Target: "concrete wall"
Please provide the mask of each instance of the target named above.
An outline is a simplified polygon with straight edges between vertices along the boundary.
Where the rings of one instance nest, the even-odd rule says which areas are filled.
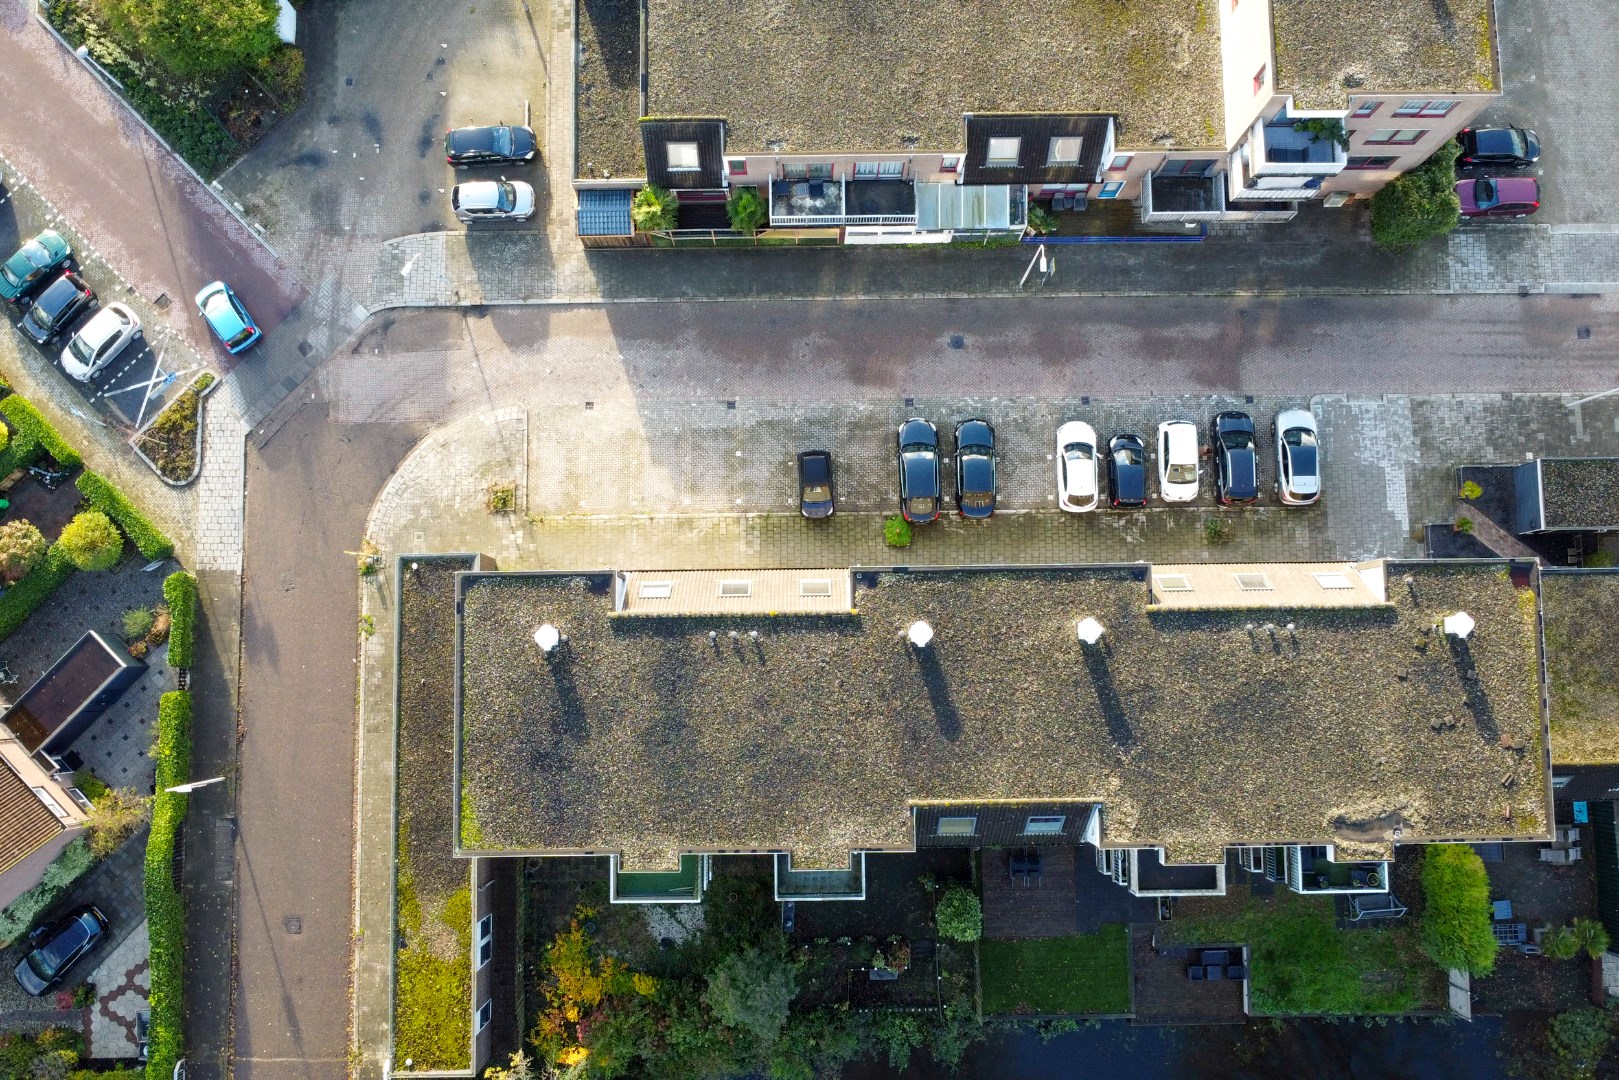
[[[1281,99],[1275,93],[1275,69],[1272,40],[1270,0],[1212,0],[1219,10],[1225,122],[1223,146],[1233,147],[1244,138],[1256,118],[1263,112],[1272,112]],[[1254,76],[1262,67],[1265,71],[1264,84],[1257,93],[1254,87]]]

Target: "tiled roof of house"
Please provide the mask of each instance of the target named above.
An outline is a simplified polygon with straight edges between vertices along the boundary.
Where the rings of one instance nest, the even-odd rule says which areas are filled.
[[[1619,572],[1558,572],[1543,575],[1542,587],[1550,697],[1553,763],[1563,765],[1619,764],[1619,670],[1613,663],[1614,628],[1619,625]]]
[[[962,150],[964,113],[1118,113],[1121,147],[1221,145],[1224,123],[1218,14],[1208,5],[1176,0],[1094,0],[1081,4],[1043,5],[1001,0],[963,0],[947,5],[884,0],[848,3],[790,0],[744,3],[736,0],[649,0],[647,34],[649,114],[656,116],[721,116],[728,119],[728,147],[738,152],[947,151]]]
[[[789,850],[800,867],[846,866],[850,849],[911,848],[913,802],[1074,799],[1104,803],[1105,843],[1164,845],[1173,861],[1216,861],[1227,842],[1334,842],[1349,858],[1386,854],[1391,838],[1542,835],[1546,810],[1533,592],[1513,586],[1504,564],[1402,564],[1391,570],[1388,603],[1357,609],[1151,610],[1145,568],[857,573],[856,616],[614,617],[608,576],[478,575],[461,577],[461,806],[475,814],[486,849],[621,852],[629,868],[672,867],[680,850]],[[1442,617],[1465,607],[1478,627],[1460,647],[1433,628]],[[554,624],[569,640],[549,662],[531,638],[542,621]],[[1089,615],[1106,627],[1101,648],[1081,649],[1075,623]],[[906,626],[925,618],[936,635],[924,651],[906,643]]]
[[[1541,461],[1542,490],[1545,514],[1542,528],[1550,530],[1612,527],[1619,524],[1619,458],[1546,458]]]
[[[1351,93],[1402,93],[1444,95],[1499,91],[1498,64],[1491,33],[1491,0],[1454,0],[1440,5],[1428,0],[1373,0],[1369,3],[1345,5],[1325,0],[1271,0],[1277,89],[1292,95],[1301,109],[1344,109]]]
[[[4,759],[0,757],[0,874],[4,872],[59,834],[63,827],[60,821],[41,801],[28,784]]]

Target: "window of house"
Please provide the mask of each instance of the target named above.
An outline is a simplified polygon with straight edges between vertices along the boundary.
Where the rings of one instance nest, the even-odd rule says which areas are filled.
[[[1354,588],[1353,584],[1347,575],[1342,573],[1316,573],[1312,575],[1321,589],[1336,590],[1346,590]]]
[[[1264,89],[1268,69],[1268,65],[1262,65],[1260,69],[1255,73],[1253,87],[1255,95],[1259,93]]]
[[[959,170],[960,162],[961,159],[959,155],[948,155],[941,158],[940,168],[940,172],[955,172]]]
[[[1365,140],[1367,144],[1412,145],[1418,142],[1425,133],[1425,129],[1381,129],[1372,132]]]
[[[1402,102],[1394,111],[1393,115],[1399,116],[1444,117],[1460,103],[1455,100],[1414,99]]]
[[[831,579],[800,579],[800,597],[833,597],[833,583]]]
[[[644,582],[638,587],[638,599],[667,599],[672,597],[673,583],[667,581],[663,582]]]
[[[739,176],[746,175],[747,171],[747,163],[745,158],[726,158],[727,174],[733,176]]]
[[[1161,176],[1186,176],[1199,177],[1208,176],[1217,163],[1214,159],[1171,159],[1164,162],[1156,172]]]
[[[483,1003],[478,1010],[477,1019],[477,1032],[480,1033],[492,1022],[493,1006],[492,999]]]
[[[1245,591],[1270,591],[1273,587],[1264,573],[1238,573],[1233,576],[1238,587]]]
[[[1129,154],[1116,154],[1111,159],[1107,168],[1114,171],[1127,169],[1134,155]]]
[[[1065,815],[1041,815],[1027,817],[1023,833],[1030,835],[1052,835],[1061,833],[1066,819]]]
[[[1050,139],[1048,151],[1048,166],[1058,165],[1075,164],[1079,162],[1083,138],[1076,136],[1069,137],[1055,137]]]
[[[477,968],[481,970],[492,958],[493,948],[493,931],[494,923],[493,914],[484,916],[479,922],[477,929],[477,939],[478,957]]]
[[[32,791],[38,798],[59,820],[68,821],[70,816],[54,798],[42,787],[32,787]]]
[[[985,166],[1015,166],[1019,161],[1021,137],[993,137],[988,142]]]
[[[1193,586],[1188,576],[1183,574],[1154,574],[1154,581],[1160,592],[1188,592],[1193,591]]]
[[[1570,776],[1560,776],[1554,775],[1551,782],[1554,789],[1560,789],[1565,787],[1574,779]]]
[[[667,142],[666,147],[668,164],[666,168],[670,171],[696,171],[700,169],[698,146],[697,142]]]
[[[936,836],[972,836],[976,834],[976,816],[952,816],[938,818]]]
[[[1097,195],[1098,199],[1113,199],[1117,198],[1124,185],[1123,181],[1109,181],[1103,183]]]
[[[721,598],[745,598],[751,596],[751,581],[744,579],[738,580],[723,580],[718,583],[717,596]]]
[[[1381,102],[1371,101],[1367,102],[1363,102],[1350,114],[1354,118],[1363,118],[1373,116],[1381,106]]]
[[[1346,168],[1352,170],[1377,170],[1391,168],[1396,159],[1388,156],[1350,156]]]

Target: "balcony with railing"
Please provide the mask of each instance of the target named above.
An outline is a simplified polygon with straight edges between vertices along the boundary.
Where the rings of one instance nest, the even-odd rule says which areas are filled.
[[[833,179],[815,180],[794,179],[771,181],[770,224],[775,227],[797,227],[879,225],[914,226],[917,221],[915,184],[910,179]]]
[[[1332,859],[1332,848],[1321,845],[1292,845],[1284,848],[1287,883],[1292,890],[1304,895],[1343,894],[1386,892],[1389,886],[1389,864],[1381,861],[1358,861],[1339,863]]]

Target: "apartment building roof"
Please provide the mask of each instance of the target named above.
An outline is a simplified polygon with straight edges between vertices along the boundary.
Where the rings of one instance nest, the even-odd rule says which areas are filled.
[[[1619,458],[1541,458],[1541,493],[1544,509],[1544,518],[1540,526],[1545,530],[1611,528],[1619,524]]]
[[[1116,113],[1121,147],[1220,145],[1224,119],[1218,15],[1208,7],[1179,0],[1113,0],[1047,5],[998,0],[965,0],[943,5],[884,0],[831,4],[805,0],[771,0],[763,4],[715,3],[710,0],[649,0],[647,19],[648,113],[653,116],[716,116],[728,119],[728,149],[743,153],[960,151],[965,113]]]
[[[1491,31],[1491,0],[1454,0],[1440,5],[1427,0],[1382,0],[1347,6],[1324,0],[1275,0],[1271,3],[1277,90],[1292,94],[1297,106],[1304,109],[1344,109],[1351,94],[1379,93],[1446,94],[1491,92],[1499,89],[1498,67]]]
[[[1390,596],[1365,608],[1266,609],[1257,622],[1253,611],[1164,609],[1149,604],[1148,567],[856,572],[855,615],[614,617],[612,575],[477,574],[459,578],[458,807],[475,815],[484,850],[619,851],[629,869],[672,868],[681,850],[787,850],[799,867],[846,867],[849,850],[912,847],[911,806],[928,801],[1093,800],[1104,804],[1105,844],[1165,846],[1172,862],[1214,862],[1229,842],[1333,842],[1350,857],[1386,857],[1392,838],[1541,836],[1547,813],[1533,592],[1514,585],[1504,564],[1402,564],[1389,570]],[[1478,625],[1462,644],[1435,629],[1441,618],[1465,607]],[[548,660],[534,644],[535,629],[548,621],[568,638]],[[1075,627],[1087,615],[1106,628],[1099,646],[1081,646]],[[926,649],[908,644],[906,627],[922,619],[934,630]]]
[[[1558,571],[1543,575],[1542,588],[1552,736],[1552,761],[1559,765],[1619,764],[1619,672],[1613,665],[1614,626],[1619,625],[1619,571]]]

